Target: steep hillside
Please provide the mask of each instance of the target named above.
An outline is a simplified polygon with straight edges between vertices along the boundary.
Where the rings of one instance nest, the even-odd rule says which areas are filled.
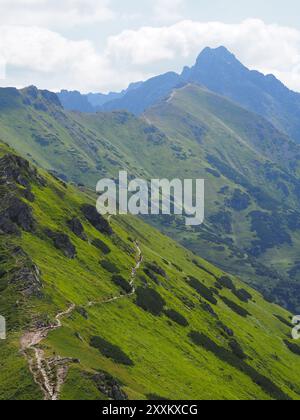
[[[130,175],[150,179],[156,177],[179,178],[206,178],[206,224],[198,229],[188,231],[179,218],[146,219],[190,249],[226,270],[243,277],[244,281],[258,288],[268,297],[294,311],[300,310],[299,293],[299,264],[297,251],[299,244],[299,199],[300,195],[299,170],[299,147],[265,120],[224,98],[197,86],[189,85],[173,92],[169,98],[150,109],[140,120],[127,112],[89,114],[71,113],[63,110],[54,95],[31,88],[22,91],[0,90],[2,109],[0,115],[0,137],[13,146],[21,153],[66,181],[87,185],[94,189],[98,180],[103,177],[117,177],[120,170],[127,169]]]
[[[7,318],[9,339],[0,342],[1,356],[0,399],[184,399],[300,399],[300,383],[299,346],[290,340],[290,314],[275,305],[267,303],[258,293],[178,245],[141,221],[131,217],[114,218],[109,222],[95,213],[95,200],[88,191],[81,192],[43,172],[39,172],[4,145],[0,145],[0,189],[1,193],[0,222],[1,267],[0,294],[1,314]]]

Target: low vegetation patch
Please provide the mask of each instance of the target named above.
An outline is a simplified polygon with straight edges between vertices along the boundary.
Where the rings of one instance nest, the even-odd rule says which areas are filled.
[[[218,279],[218,282],[221,286],[233,291],[234,290],[236,289],[234,284],[232,280],[228,277],[227,276],[223,276]]]
[[[95,348],[99,350],[102,355],[110,359],[111,359],[118,364],[121,364],[129,366],[133,366],[134,364],[132,360],[117,346],[113,344],[98,336],[95,336],[91,338],[90,345]]]
[[[149,288],[145,288],[139,287],[136,291],[136,304],[144,310],[148,312],[149,312],[155,316],[158,316],[162,314],[166,303],[165,301],[158,292],[153,289]]]
[[[299,345],[288,340],[284,340],[284,343],[291,352],[299,356],[300,356],[300,347]]]
[[[233,294],[241,301],[245,303],[249,303],[248,302],[253,299],[252,295],[249,293],[244,289],[235,289],[234,291],[233,289]]]
[[[109,272],[113,274],[119,274],[120,272],[119,268],[113,263],[111,261],[107,260],[102,260],[100,263],[100,264],[102,267],[104,269]]]
[[[190,324],[189,323],[185,317],[176,311],[172,309],[168,309],[164,311],[164,312],[167,317],[176,323],[181,326],[186,327]]]
[[[112,278],[113,283],[122,289],[123,289],[124,292],[128,294],[128,293],[132,292],[132,288],[128,281],[121,276],[119,275],[114,275]]]
[[[213,292],[197,279],[193,277],[189,277],[188,283],[199,295],[207,300],[211,303],[215,305],[217,304],[217,300],[214,296]]]
[[[106,255],[110,254],[111,250],[108,245],[107,245],[102,241],[99,239],[95,239],[92,241],[92,245],[98,249],[105,255]]]
[[[221,296],[222,301],[232,310],[239,315],[243,317],[246,317],[250,315],[250,314],[248,311],[237,304],[229,299],[223,296]]]
[[[250,366],[243,360],[238,357],[232,352],[218,345],[212,340],[204,334],[198,332],[192,331],[189,335],[189,337],[194,344],[201,347],[214,354],[218,358],[222,361],[239,370],[251,378],[252,381],[259,386],[269,395],[276,400],[290,400],[290,398],[275,384],[269,379],[260,373]]]
[[[159,266],[158,265],[156,262],[151,262],[153,263],[146,263],[146,268],[151,271],[158,275],[163,276],[161,277],[167,278],[167,275],[164,269]]]

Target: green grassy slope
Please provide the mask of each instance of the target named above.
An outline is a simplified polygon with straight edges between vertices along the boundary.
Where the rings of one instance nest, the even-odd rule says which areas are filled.
[[[296,311],[300,308],[299,297],[299,264],[297,251],[300,239],[299,192],[299,147],[263,119],[239,107],[231,102],[200,87],[190,85],[174,92],[169,99],[162,102],[149,110],[141,120],[125,112],[101,113],[94,115],[65,112],[59,105],[55,96],[29,88],[19,92],[15,90],[1,90],[0,137],[34,162],[70,181],[87,185],[93,188],[101,177],[116,177],[121,169],[127,169],[130,175],[142,177],[148,179],[155,177],[182,178],[206,178],[206,225],[192,231],[186,229],[181,220],[171,218],[147,220],[190,249],[226,270],[243,277],[244,281],[258,288],[269,298]]]
[[[51,330],[38,347],[45,353],[44,363],[54,363],[52,379],[55,383],[55,362],[67,363],[69,369],[60,393],[60,399],[107,399],[110,395],[112,383],[116,384],[120,397],[134,399],[148,399],[160,397],[171,399],[300,399],[299,357],[290,350],[284,342],[290,335],[290,314],[277,306],[266,302],[260,294],[247,287],[238,279],[225,277],[222,271],[201,259],[141,221],[132,217],[112,218],[111,223],[112,233],[104,220],[100,219],[100,227],[88,221],[82,207],[87,204],[95,205],[89,192],[80,192],[73,187],[62,183],[44,172],[39,174],[4,146],[0,146],[1,183],[1,202],[0,221],[6,216],[5,228],[9,226],[15,233],[0,232],[1,252],[0,308],[8,323],[8,340],[0,342],[1,363],[0,399],[42,399],[43,394],[33,379],[24,356],[20,351],[20,339],[29,331],[53,325],[56,315],[74,304],[76,308],[61,319],[62,327]],[[113,270],[129,282],[137,251],[133,241],[138,241],[143,257],[143,262],[134,279],[134,294],[107,303],[108,298],[119,296],[122,291],[116,283]],[[72,231],[68,222],[75,217],[80,220],[82,229]],[[48,232],[67,235],[64,241],[55,241]],[[95,246],[95,240],[101,241],[101,249]],[[26,349],[27,357],[32,356],[32,349]]]

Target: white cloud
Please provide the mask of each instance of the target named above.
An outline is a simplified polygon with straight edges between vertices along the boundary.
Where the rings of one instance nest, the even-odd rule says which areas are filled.
[[[21,0],[0,0],[0,24],[11,25],[18,25],[39,26],[51,28],[62,27],[64,28],[76,25],[85,25],[104,21],[110,19],[114,16],[113,12],[109,6],[109,0]]]
[[[155,0],[154,3],[154,19],[160,22],[173,22],[182,19],[182,16],[183,8],[185,0]]]
[[[155,74],[171,70],[180,70],[184,64],[192,64],[200,51],[206,46],[215,47],[224,45],[234,53],[244,63],[251,68],[274,74],[292,88],[300,91],[300,31],[276,25],[268,25],[261,21],[252,19],[236,24],[226,24],[218,22],[210,22],[206,23],[187,20],[168,26],[154,27],[143,27],[139,29],[123,31],[119,35],[109,37],[103,51],[99,52],[90,40],[73,41],[52,30],[36,26],[0,25],[0,66],[4,60],[7,64],[6,80],[1,80],[2,85],[24,86],[32,84],[53,90],[63,88],[85,91],[103,91],[121,89],[133,81],[145,79]],[[12,0],[13,2],[34,3],[47,0]],[[0,0],[1,4],[6,0]]]
[[[109,38],[106,53],[111,61],[138,67],[152,66],[164,61],[165,70],[178,68],[178,63],[184,60],[191,62],[200,51],[207,46],[214,47],[224,45],[239,57],[241,61],[250,67],[282,77],[284,82],[293,88],[300,90],[300,31],[290,28],[277,25],[269,25],[258,19],[248,19],[239,24],[228,24],[217,22],[211,22],[205,23],[188,20],[182,21],[170,26],[156,27],[143,27],[138,30],[127,30],[118,35]]]
[[[98,54],[90,41],[72,41],[55,32],[43,28],[35,27],[11,26],[0,26],[0,56],[6,63],[6,79],[1,81],[1,85],[14,85],[18,87],[33,84],[42,88],[57,89],[63,88],[70,89],[79,89],[83,91],[96,90],[105,90],[111,88],[120,89],[131,81],[146,75],[129,68],[121,74],[117,68],[112,68],[110,61],[104,55]]]

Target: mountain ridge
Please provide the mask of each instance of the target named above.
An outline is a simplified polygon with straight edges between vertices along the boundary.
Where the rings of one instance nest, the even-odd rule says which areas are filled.
[[[173,73],[167,73],[137,84],[134,93],[129,89],[121,92],[119,98],[106,101],[102,106],[93,108],[93,112],[108,110],[126,110],[137,115],[141,114],[150,107],[170,94],[173,89],[186,83],[196,83],[233,100],[237,104],[266,118],[281,131],[300,143],[300,94],[289,89],[273,75],[265,75],[255,70],[250,70],[239,61],[239,60],[223,46],[214,49],[207,47],[198,55],[194,66],[184,68],[181,74]],[[166,75],[173,74],[172,80],[165,81]],[[84,102],[86,97],[82,95]]]

